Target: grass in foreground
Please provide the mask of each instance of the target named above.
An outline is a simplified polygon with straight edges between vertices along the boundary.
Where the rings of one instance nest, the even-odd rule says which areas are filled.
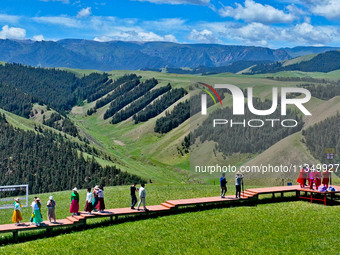
[[[340,206],[329,207],[305,202],[288,202],[284,203],[258,205],[257,207],[239,207],[220,209],[175,215],[104,227],[14,245],[10,245],[0,248],[0,252],[8,254],[49,254],[53,249],[53,254],[95,254],[99,252],[103,254],[131,254],[135,253],[152,254],[219,254],[223,253],[238,254],[315,254],[319,253],[332,254],[337,254],[340,249],[339,235],[340,211]]]

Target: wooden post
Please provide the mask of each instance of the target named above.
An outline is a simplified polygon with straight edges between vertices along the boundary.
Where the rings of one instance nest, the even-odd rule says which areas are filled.
[[[83,230],[85,230],[87,222],[86,223],[86,218],[84,218],[83,223]]]
[[[272,195],[272,199],[275,199],[275,193],[273,191]]]
[[[13,238],[14,242],[18,242],[18,231],[13,231]]]
[[[46,234],[47,236],[51,236],[52,232],[53,229],[51,228],[46,228]]]
[[[281,198],[285,197],[284,196],[284,192],[281,192]]]
[[[324,204],[326,207],[327,203],[327,196],[325,192],[324,197]]]
[[[113,224],[113,215],[114,214],[110,215],[110,224]]]
[[[118,224],[118,215],[115,215],[115,224]]]
[[[299,198],[300,196],[300,191],[297,190],[296,193],[296,197]]]

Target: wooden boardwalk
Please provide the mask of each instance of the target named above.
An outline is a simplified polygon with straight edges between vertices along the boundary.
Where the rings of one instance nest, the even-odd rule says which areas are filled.
[[[141,211],[134,210],[129,207],[127,208],[122,208],[108,209],[103,213],[98,212],[90,214],[81,211],[79,216],[70,216],[65,219],[60,219],[55,223],[51,223],[45,221],[38,227],[29,223],[23,223],[18,226],[14,224],[6,224],[0,225],[0,233],[11,232],[13,233],[14,240],[17,240],[19,232],[42,229],[46,229],[50,231],[55,228],[62,227],[85,226],[87,219],[96,218],[109,217],[112,223],[117,222],[119,216],[133,216],[141,214],[147,215],[152,214],[160,215],[163,213],[172,212],[176,212],[176,209],[182,207],[206,205],[214,205],[244,201],[253,201],[256,203],[260,195],[272,194],[273,198],[275,198],[275,194],[279,194],[283,197],[286,192],[295,192],[297,198],[310,200],[310,202],[317,201],[322,201],[326,206],[328,200],[334,200],[335,196],[340,193],[340,186],[333,186],[338,191],[334,192],[325,192],[327,193],[307,189],[303,189],[296,185],[294,186],[285,186],[262,188],[248,189],[241,193],[241,198],[237,199],[233,196],[226,196],[225,198],[217,197],[209,197],[173,200],[169,200],[159,205],[146,206],[150,211],[139,210]]]

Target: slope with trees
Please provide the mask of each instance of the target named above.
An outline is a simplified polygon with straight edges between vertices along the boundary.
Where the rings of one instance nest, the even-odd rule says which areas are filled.
[[[174,103],[188,93],[187,92],[186,90],[182,88],[178,89],[175,89],[171,90],[155,101],[137,114],[133,116],[133,120],[134,119],[136,124],[140,122],[144,122],[158,115],[169,107]]]
[[[130,104],[129,106],[115,114],[112,119],[111,123],[114,124],[118,123],[129,118],[140,111],[141,110],[149,104],[155,99],[163,94],[167,92],[171,89],[171,85],[169,84],[166,86],[160,87],[148,92],[142,97]]]
[[[74,187],[83,188],[92,187],[97,184],[110,185],[120,185],[143,181],[140,177],[123,172],[114,166],[101,166],[93,157],[85,159],[83,153],[79,153],[77,145],[69,141],[62,136],[49,131],[43,131],[39,133],[31,131],[25,131],[13,128],[7,121],[4,115],[0,115],[0,185],[8,185],[26,183],[29,185],[30,192],[36,193],[49,192],[70,189]]]
[[[113,101],[111,103],[104,115],[104,119],[105,119],[109,118],[115,114],[120,110],[135,100],[142,96],[153,88],[158,84],[158,81],[153,78],[141,83],[137,86],[131,90],[123,94],[118,97]]]

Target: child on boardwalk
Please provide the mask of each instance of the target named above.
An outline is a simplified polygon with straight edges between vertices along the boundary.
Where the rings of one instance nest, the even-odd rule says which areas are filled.
[[[15,198],[14,201],[15,199],[14,206],[14,211],[13,213],[12,220],[15,224],[17,227],[23,219],[21,213],[21,208],[22,206],[20,202],[19,198]]]
[[[73,192],[71,196],[71,200],[70,213],[72,213],[72,215],[78,215],[79,213],[79,196],[77,188],[75,188],[74,187]]]
[[[87,214],[91,214],[92,209],[92,205],[93,195],[91,191],[91,188],[88,188],[87,191],[87,193],[85,207],[85,211],[89,213]]]
[[[51,219],[53,218],[54,219],[54,223],[56,223],[55,209],[56,203],[53,199],[53,196],[50,196],[48,201],[47,202],[47,209],[48,207],[47,217],[50,223],[51,223]]]

